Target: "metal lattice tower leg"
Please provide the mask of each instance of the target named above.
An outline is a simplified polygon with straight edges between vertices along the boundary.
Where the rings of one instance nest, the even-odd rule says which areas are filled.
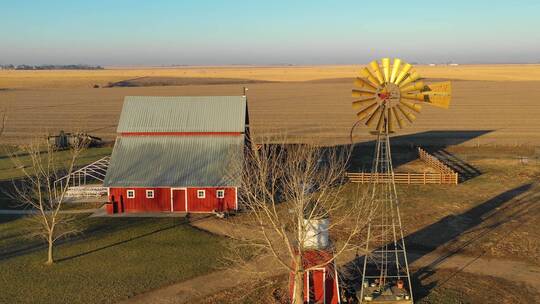
[[[393,170],[389,137],[387,132],[388,128],[386,127],[378,134],[372,168],[372,175],[368,195],[371,195],[371,214],[367,231],[366,252],[369,252],[364,259],[362,275],[363,280],[359,300],[363,302],[366,296],[371,297],[373,301],[389,302],[402,301],[408,299],[412,304],[412,289],[400,215]],[[396,288],[399,280],[403,283],[403,289]]]

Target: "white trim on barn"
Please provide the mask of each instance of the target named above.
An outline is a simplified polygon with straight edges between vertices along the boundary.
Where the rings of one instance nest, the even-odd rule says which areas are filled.
[[[187,200],[187,188],[185,187],[170,187],[170,191],[171,207],[171,212],[176,212],[174,209],[174,193],[173,195],[174,190],[182,190],[184,191],[185,207],[185,211],[183,212],[187,212],[187,205],[188,207]]]
[[[338,304],[342,303],[341,302],[340,292],[339,285],[339,280],[338,276],[337,269],[335,266],[335,262],[332,262],[334,266],[334,270],[335,276],[336,286],[337,298]]]
[[[188,205],[189,207],[188,201],[188,197],[187,192],[188,194],[188,188],[184,188],[185,204],[185,211],[187,214],[188,210]]]

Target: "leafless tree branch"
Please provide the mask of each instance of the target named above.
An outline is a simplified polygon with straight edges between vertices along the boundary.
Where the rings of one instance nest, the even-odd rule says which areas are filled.
[[[12,180],[14,192],[9,195],[20,204],[36,211],[36,214],[30,217],[30,222],[34,224],[29,227],[29,235],[42,239],[47,243],[48,252],[46,264],[50,265],[54,263],[54,256],[53,251],[55,243],[60,239],[78,232],[76,217],[61,213],[69,186],[70,175],[75,169],[76,161],[87,146],[86,142],[82,141],[77,143],[68,151],[58,151],[44,139],[33,139],[31,143],[18,146],[16,150],[10,153],[11,160],[15,167],[19,169],[22,175],[19,181]],[[68,176],[66,181],[61,186],[54,183],[62,175]]]

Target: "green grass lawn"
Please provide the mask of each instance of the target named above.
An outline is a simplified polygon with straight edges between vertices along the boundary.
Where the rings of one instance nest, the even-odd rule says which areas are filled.
[[[22,177],[22,172],[14,166],[13,162],[6,151],[9,150],[9,147],[1,146],[0,147],[0,209],[23,209],[23,206],[20,206],[9,197],[9,193],[14,193],[12,184],[12,180]],[[84,151],[78,159],[76,163],[77,167],[81,167],[111,154],[112,152],[112,147],[100,147],[96,148],[90,148]],[[69,152],[67,151],[60,151],[59,154],[60,154],[59,158],[67,157]],[[26,157],[21,157],[22,163],[29,163],[29,159]]]
[[[186,224],[185,219],[175,218],[89,218],[81,216],[80,221],[85,226],[83,235],[57,246],[55,255],[58,263],[51,266],[45,266],[46,252],[39,241],[26,239],[24,227],[28,224],[24,218],[11,216],[0,216],[0,303],[113,303],[139,293],[210,272],[218,265],[216,261],[226,248],[225,239],[197,230]]]
[[[12,147],[0,146],[0,181],[5,180],[10,180],[14,178],[22,177],[22,172],[14,166],[13,162],[9,155],[8,151],[12,150]],[[112,153],[112,147],[107,146],[101,147],[91,148],[84,150],[76,162],[77,166],[82,166],[88,164]],[[69,151],[58,151],[58,159],[60,160],[69,157]],[[30,159],[26,156],[21,156],[20,159],[23,164],[30,165]]]

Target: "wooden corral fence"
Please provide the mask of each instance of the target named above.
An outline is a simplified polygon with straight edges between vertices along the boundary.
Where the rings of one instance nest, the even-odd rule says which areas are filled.
[[[394,180],[396,184],[458,184],[458,173],[435,173],[425,172],[423,173],[394,173]],[[369,183],[373,181],[380,183],[386,183],[390,181],[391,176],[388,174],[376,174],[361,172],[357,173],[345,173],[350,182],[357,183]]]
[[[436,173],[429,172],[417,173],[394,173],[394,180],[396,184],[458,184],[459,178],[458,173],[453,170],[434,156],[430,154],[420,147],[418,147],[419,158],[428,165],[440,171]],[[382,173],[375,174],[363,172],[359,172],[357,173],[345,173],[350,182],[357,183],[368,183],[372,182],[387,183],[391,181],[391,174],[380,174]]]
[[[426,151],[420,147],[418,147],[419,158],[428,165],[436,169],[442,173],[457,173],[449,167],[434,156],[430,154]]]

